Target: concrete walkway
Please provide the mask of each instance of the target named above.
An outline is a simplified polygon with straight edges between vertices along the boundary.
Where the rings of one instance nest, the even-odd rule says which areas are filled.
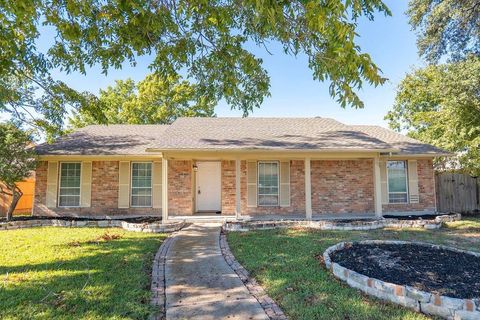
[[[260,304],[249,292],[235,272],[226,263],[221,253],[219,244],[220,224],[194,224],[178,232],[168,251],[165,268],[166,300],[166,319],[200,319],[204,320],[213,319],[269,319]]]

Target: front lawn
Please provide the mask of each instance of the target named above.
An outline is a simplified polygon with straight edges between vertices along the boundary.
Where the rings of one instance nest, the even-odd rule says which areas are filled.
[[[121,229],[79,228],[55,228],[51,227],[0,231],[0,319],[147,319],[150,311],[150,272],[153,258],[165,235],[129,232]]]
[[[279,304],[290,319],[351,319],[428,319],[428,317],[393,304],[389,304],[364,295],[342,282],[335,279],[331,273],[327,271],[317,258],[322,255],[326,248],[341,241],[372,239],[385,239],[414,240],[447,245],[480,252],[480,220],[471,218],[458,222],[448,223],[444,229],[430,231],[422,229],[358,231],[318,231],[303,229],[292,229],[257,231],[244,233],[228,233],[229,244],[236,258],[264,287],[269,295]]]

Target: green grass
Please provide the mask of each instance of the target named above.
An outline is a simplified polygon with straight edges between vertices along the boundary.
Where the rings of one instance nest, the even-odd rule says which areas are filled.
[[[235,257],[261,283],[268,293],[280,306],[291,319],[351,319],[428,319],[428,317],[393,304],[385,303],[372,297],[368,297],[335,278],[323,266],[316,257],[321,256],[326,248],[339,242],[348,240],[385,239],[414,240],[447,245],[480,252],[480,219],[469,219],[447,224],[444,229],[429,231],[421,229],[358,231],[317,231],[302,229],[292,229],[257,231],[244,233],[228,233],[228,240]]]
[[[128,232],[120,229],[80,228],[33,228],[17,230],[0,231],[0,319],[146,319],[151,309],[149,305],[150,293],[150,272],[153,258],[165,235]]]

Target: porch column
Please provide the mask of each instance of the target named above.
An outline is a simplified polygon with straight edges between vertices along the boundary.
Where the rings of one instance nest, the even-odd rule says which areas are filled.
[[[162,223],[167,223],[168,217],[168,161],[164,156],[162,159]]]
[[[379,157],[375,155],[374,162],[374,193],[375,209],[375,213],[377,217],[381,217],[382,215],[382,202],[381,181],[380,166]]]
[[[311,221],[312,217],[312,211],[311,190],[311,167],[310,158],[305,158],[304,162],[305,166],[305,196],[305,201],[306,219]]]
[[[236,180],[236,207],[235,212],[237,220],[241,215],[241,161],[238,159],[235,160],[236,166],[236,176],[235,174]]]

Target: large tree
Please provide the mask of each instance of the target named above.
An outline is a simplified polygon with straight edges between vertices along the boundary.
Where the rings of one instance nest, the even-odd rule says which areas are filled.
[[[463,61],[449,63],[418,69],[407,75],[405,79],[399,85],[394,107],[386,117],[391,127],[397,130],[407,130],[409,135],[420,140],[456,153],[456,159],[465,171],[477,176],[480,174],[480,57],[471,56]]]
[[[269,49],[271,42],[281,43],[284,53],[292,55],[306,55],[315,80],[330,80],[330,93],[343,106],[363,107],[363,103],[355,92],[365,84],[379,85],[385,81],[368,54],[362,52],[357,43],[357,23],[362,16],[372,20],[377,12],[391,14],[382,0],[315,0],[281,1],[235,0],[155,0],[109,1],[87,0],[80,1],[60,0],[18,0],[0,2],[0,111],[9,111],[17,118],[28,119],[40,114],[45,121],[34,121],[36,125],[46,126],[52,130],[61,125],[67,107],[82,108],[93,114],[101,112],[101,105],[93,95],[72,90],[67,85],[52,78],[51,73],[53,69],[69,73],[73,71],[86,72],[89,66],[99,65],[105,73],[111,68],[120,68],[126,61],[134,65],[139,56],[149,55],[153,56],[152,71],[165,79],[182,75],[196,86],[198,93],[210,101],[226,100],[232,108],[242,110],[245,115],[260,105],[269,92],[269,77],[262,64],[262,60],[253,54],[253,46]],[[47,29],[54,32],[55,37],[39,44],[40,34]]]
[[[22,192],[16,184],[22,181],[30,176],[31,172],[36,168],[36,156],[33,147],[31,132],[24,131],[17,126],[11,123],[0,123],[0,192],[9,196],[12,200],[9,206],[6,217],[8,221],[12,218],[13,212],[22,194]]]
[[[199,95],[195,86],[178,78],[170,77],[163,79],[157,75],[149,75],[144,80],[137,83],[130,79],[116,81],[115,86],[110,86],[105,90],[100,90],[99,100],[102,105],[103,114],[101,118],[97,117],[89,112],[79,111],[70,119],[70,124],[74,127],[81,127],[91,124],[171,124],[177,117],[188,116],[210,117],[214,115],[214,103]]]
[[[414,29],[418,32],[418,39],[417,43],[420,55],[426,58],[429,63],[437,63],[444,55],[452,60],[458,60],[462,59],[469,54],[480,55],[480,0],[410,0],[407,13],[410,18],[410,23]]]

